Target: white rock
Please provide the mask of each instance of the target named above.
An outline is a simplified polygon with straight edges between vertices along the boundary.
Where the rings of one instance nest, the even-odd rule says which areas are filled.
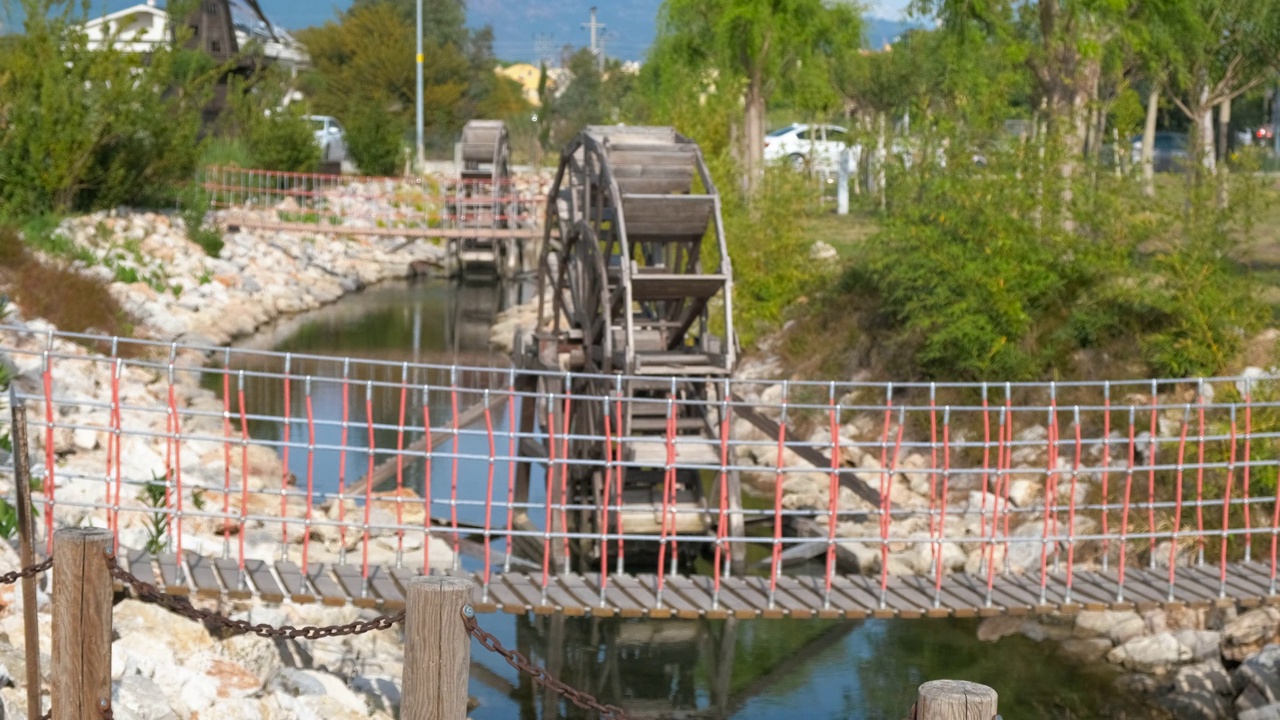
[[[171,708],[160,687],[151,680],[143,676],[134,674],[126,676],[112,685],[112,707],[129,710],[140,720],[177,720],[178,717]]]

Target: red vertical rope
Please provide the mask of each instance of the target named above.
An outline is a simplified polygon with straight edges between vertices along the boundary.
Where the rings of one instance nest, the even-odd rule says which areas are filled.
[[[376,443],[373,404],[373,381],[367,381],[366,388],[365,410],[367,429],[367,468],[365,478],[365,500],[363,517],[362,540],[362,578],[368,579],[369,557],[370,526],[372,499],[372,483],[375,466]]]
[[[491,410],[489,399],[489,390],[485,389],[483,397],[485,425],[489,453],[486,490],[485,510],[484,549],[484,572],[483,587],[487,590],[491,576],[491,545],[493,496],[496,456],[496,447]]]
[[[1047,466],[1044,487],[1044,507],[1041,548],[1040,567],[1040,595],[1042,604],[1045,599],[1047,579],[1047,567],[1048,551],[1050,542],[1057,546],[1056,533],[1051,530],[1051,516],[1056,510],[1056,504],[1054,500],[1056,489],[1054,478],[1056,460],[1054,450],[1056,443],[1055,435],[1057,428],[1056,410],[1055,401],[1051,401],[1047,426]]]
[[[1076,514],[1076,494],[1082,462],[1082,433],[1079,406],[1075,406],[1073,411],[1074,419],[1074,438],[1075,442],[1073,466],[1070,485],[1070,493],[1068,513],[1068,521],[1067,570],[1066,587],[1067,597],[1070,597],[1073,584],[1074,573]]]
[[[1242,482],[1244,527],[1245,531],[1245,547],[1244,556],[1245,562],[1251,562],[1252,538],[1252,525],[1250,499],[1252,424],[1252,406],[1251,379],[1246,378],[1245,407],[1245,422],[1243,450],[1243,467]]]
[[[1059,467],[1061,434],[1058,407],[1056,401],[1056,383],[1050,383],[1051,401],[1051,417],[1048,452],[1051,475],[1045,482],[1052,485],[1049,496],[1052,507],[1050,515],[1050,532],[1055,539],[1052,543],[1055,567],[1055,572],[1059,566],[1061,543],[1057,539],[1060,535],[1058,523],[1058,504],[1060,500],[1060,476]]]
[[[571,381],[566,377],[565,387],[566,389],[563,408],[561,442],[561,456],[563,460],[561,468],[560,487],[560,525],[562,537],[562,554],[567,568],[570,555],[570,541],[568,531],[567,515],[568,495],[568,478],[570,473],[569,452],[570,422],[572,406],[572,400]]]
[[[718,599],[720,590],[724,550],[723,546],[728,533],[728,494],[729,436],[731,429],[729,395],[729,386],[726,380],[720,405],[719,450],[720,467],[719,482],[719,508],[713,572],[714,597]]]
[[[1196,494],[1197,546],[1197,561],[1202,564],[1204,560],[1205,544],[1205,535],[1203,505],[1204,499],[1203,489],[1205,469],[1206,438],[1205,401],[1203,390],[1203,380],[1200,380],[1197,395],[1198,408],[1197,413],[1198,418]]]
[[[111,516],[111,527],[114,535],[113,542],[113,551],[119,551],[119,515],[121,504],[122,482],[122,470],[121,466],[122,452],[122,422],[120,388],[120,382],[122,374],[122,361],[116,358],[112,372],[112,404],[113,408],[111,416],[112,436],[115,440],[108,452],[114,454],[114,482],[115,488]]]
[[[776,592],[776,586],[781,567],[781,542],[783,521],[782,508],[782,503],[784,484],[784,460],[787,425],[788,389],[785,382],[783,388],[781,413],[779,423],[775,475],[774,519],[772,552],[770,576],[770,597]]]
[[[1178,537],[1180,529],[1183,497],[1184,468],[1186,440],[1190,418],[1190,405],[1186,405],[1178,446],[1178,455],[1176,475],[1174,525],[1171,540],[1168,574],[1168,582],[1171,595],[1175,581]]]
[[[455,371],[451,379],[450,397],[452,418],[452,431],[453,437],[451,467],[450,513],[452,533],[452,547],[455,563],[459,555],[460,549],[460,537],[458,533],[458,474],[461,437],[460,438],[458,391],[458,379]]]
[[[1004,446],[1005,458],[1004,466],[1006,470],[1006,474],[1004,482],[1004,507],[1005,511],[1003,529],[1006,566],[1008,562],[1011,512],[1010,507],[1010,495],[1012,478],[1010,472],[1013,466],[1012,460],[1014,433],[1014,412],[1011,399],[1011,387],[1006,383],[1005,394],[1005,409],[1008,421],[1005,428],[1005,442]]]
[[[516,435],[518,431],[518,426],[515,407],[517,402],[517,398],[515,390],[515,375],[514,368],[511,372],[507,390],[508,394],[508,399],[507,403],[508,411],[507,423],[508,427],[508,454],[506,462],[508,470],[506,522],[505,560],[504,569],[509,570],[510,559],[514,552],[513,537],[515,506],[515,477],[517,461],[517,444]]]
[[[990,486],[990,469],[991,435],[990,413],[988,399],[988,386],[983,382],[982,391],[983,438],[983,465],[980,513],[980,523],[978,537],[986,537],[986,499]]]
[[[245,377],[243,369],[239,374],[237,396],[240,427],[241,461],[240,509],[237,534],[238,542],[238,562],[241,578],[243,578],[245,567],[245,543],[248,491],[248,451],[249,441],[245,394]]]
[[[432,428],[430,420],[430,386],[423,386],[423,425],[426,438],[424,465],[424,490],[423,494],[424,514],[424,534],[422,568],[422,575],[430,575],[430,545],[432,521],[431,511],[432,499],[432,458],[434,451],[432,440]]]
[[[283,389],[283,437],[282,468],[280,494],[281,544],[281,556],[285,556],[287,552],[288,533],[287,516],[287,496],[290,472],[289,467],[292,417],[291,412],[291,357],[286,355],[284,368]]]
[[[888,472],[886,476],[890,491],[882,495],[881,525],[882,555],[880,589],[882,602],[887,591],[888,575],[888,548],[892,517],[891,513],[892,509],[891,501],[892,479],[897,472],[904,432],[905,422],[905,408],[899,407],[897,429],[893,453],[887,466]]]
[[[674,484],[674,436],[676,427],[674,397],[674,391],[668,397],[665,437],[666,451],[666,459],[663,483],[662,503],[657,583],[657,589],[660,597],[665,584],[666,559],[668,552],[668,543],[672,488]]]
[[[935,553],[935,607],[939,604],[941,595],[941,588],[944,569],[943,556],[943,546],[948,498],[950,474],[950,416],[951,410],[950,406],[945,406],[944,412],[942,448],[943,462],[942,488],[938,528],[937,543]]]
[[[1135,469],[1136,455],[1136,431],[1135,427],[1136,407],[1131,405],[1129,409],[1128,458],[1122,508],[1120,545],[1118,565],[1118,582],[1121,594],[1123,590],[1127,555],[1127,538],[1129,527],[1129,515]]]
[[[1109,526],[1109,493],[1108,484],[1109,480],[1111,419],[1110,396],[1110,386],[1108,382],[1104,387],[1103,449],[1101,479],[1101,501],[1102,505],[1101,524],[1103,537],[1102,546],[1103,550],[1102,557],[1103,568],[1105,569],[1110,549]]]
[[[931,455],[930,470],[929,538],[935,537],[937,518],[936,511],[938,506],[937,487],[939,460],[939,451],[936,400],[936,386],[931,383],[930,388],[929,408],[930,420],[930,451]],[[930,550],[935,564],[938,560],[937,553],[938,549],[936,545]]]
[[[605,440],[605,464],[601,486],[601,497],[600,510],[601,514],[599,550],[600,556],[600,587],[602,595],[607,587],[608,577],[608,543],[609,507],[614,468],[615,439],[608,399],[607,397],[602,399],[603,406],[602,410]]]
[[[1004,462],[1005,454],[1005,440],[1007,416],[1007,409],[1002,407],[997,428],[998,438],[996,452],[996,478],[987,565],[987,593],[988,605],[993,591],[996,562],[996,539],[999,529],[1001,497],[1005,496],[1005,504],[1007,512],[1008,479]]]
[[[231,442],[231,407],[230,374],[229,362],[225,362],[222,377],[223,414],[224,478],[222,517],[222,523],[224,546],[224,557],[229,554],[231,521],[230,523],[231,469],[233,464]],[[117,391],[113,390],[113,398]]]
[[[314,472],[315,428],[311,387],[312,379],[308,376],[305,381],[305,404],[308,438],[307,463],[306,496],[305,525],[303,540],[302,561],[302,571],[305,576],[309,567],[309,547],[313,514],[314,490]]]
[[[408,363],[402,365],[402,373],[400,386],[397,437],[396,475],[396,504],[397,566],[403,553],[404,547],[404,531],[403,512],[404,490],[404,443],[407,403],[408,375]]]
[[[1230,410],[1229,453],[1222,514],[1222,530],[1220,546],[1220,583],[1225,584],[1227,569],[1227,559],[1230,523],[1231,496],[1234,482],[1236,454],[1236,406],[1233,402]],[[1273,534],[1272,553],[1272,577],[1275,578],[1275,538]]]
[[[338,466],[338,517],[340,540],[340,554],[345,554],[347,546],[346,533],[347,529],[345,520],[346,500],[345,494],[346,488],[345,476],[346,472],[349,434],[350,404],[349,359],[344,359],[343,377],[341,382],[342,394],[342,410],[341,433]]]
[[[880,477],[880,488],[881,504],[879,517],[881,573],[881,584],[883,590],[887,583],[889,513],[891,506],[890,500],[892,489],[892,480],[894,476],[890,463],[888,447],[893,405],[892,398],[892,383],[886,385],[886,397],[883,426],[881,438]]]
[[[183,557],[183,491],[181,461],[181,427],[176,398],[176,386],[173,375],[174,371],[173,365],[170,363],[170,373],[168,399],[172,422],[172,430],[171,439],[173,446],[173,456],[174,464],[172,470],[175,495],[174,508],[176,515],[176,522],[170,523],[170,532],[171,538],[176,536],[175,545],[176,553],[179,558]],[[165,489],[168,490],[168,482]]]
[[[838,408],[835,403],[835,386],[832,382],[829,400],[829,431],[831,439],[831,466],[829,483],[828,530],[827,537],[826,568],[824,580],[825,588],[824,602],[829,602],[835,568],[835,537],[838,520],[839,498],[839,472],[841,451],[838,416]]]
[[[1152,387],[1150,417],[1150,454],[1148,460],[1148,513],[1149,549],[1150,566],[1154,567],[1156,539],[1155,510],[1155,469],[1157,458],[1158,424],[1157,420],[1158,398],[1156,382],[1152,381]]]
[[[623,457],[623,444],[621,437],[625,435],[626,428],[623,423],[623,404],[620,385],[618,386],[614,405],[615,419],[615,426],[620,436],[620,441],[616,450],[617,454],[615,467],[616,499],[615,519],[617,536],[617,550],[618,554],[617,567],[620,573],[625,566],[625,550],[623,516],[623,495],[625,467],[621,465]]]
[[[546,400],[547,407],[546,411],[547,415],[546,426],[548,438],[548,461],[545,475],[546,485],[545,521],[544,528],[542,587],[544,591],[548,587],[549,583],[551,548],[551,537],[554,517],[553,512],[555,493],[555,481],[558,458],[556,440],[556,427],[554,411],[556,401],[552,392],[548,392]]]

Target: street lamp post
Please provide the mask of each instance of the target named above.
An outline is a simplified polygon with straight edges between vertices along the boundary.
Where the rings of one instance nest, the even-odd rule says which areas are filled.
[[[416,167],[418,172],[422,172],[425,166],[424,129],[423,88],[424,83],[423,76],[424,65],[423,42],[423,9],[422,0],[417,0],[416,9],[416,40],[417,44],[416,61]]]

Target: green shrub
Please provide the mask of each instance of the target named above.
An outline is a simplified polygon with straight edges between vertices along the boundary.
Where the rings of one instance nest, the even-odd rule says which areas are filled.
[[[198,139],[202,108],[210,92],[214,74],[197,72],[195,64],[183,60],[193,53],[180,49],[161,48],[145,56],[112,49],[90,51],[85,34],[76,30],[88,16],[88,5],[50,0],[24,0],[25,32],[8,36],[0,49],[0,105],[6,121],[0,127],[0,203],[15,216],[129,205],[171,205],[176,181],[190,177],[200,152]]]
[[[198,185],[194,184],[183,191],[180,208],[188,239],[200,246],[209,257],[218,257],[224,245],[221,231],[216,227],[206,226],[206,217],[210,202],[210,195]]]
[[[309,172],[315,170],[320,160],[320,153],[310,121],[305,119],[303,110],[297,103],[281,108],[282,101],[287,88],[287,82],[278,68],[270,67],[247,80],[232,79],[228,86],[228,109],[219,120],[218,130],[221,137],[239,139],[242,143],[250,166],[259,169],[293,172]]]
[[[364,175],[391,176],[400,172],[404,158],[404,128],[397,118],[391,114],[374,109],[361,112],[351,117],[346,124],[347,147],[352,160]]]

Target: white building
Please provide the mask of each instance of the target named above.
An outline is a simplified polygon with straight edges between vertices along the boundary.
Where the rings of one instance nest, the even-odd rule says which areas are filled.
[[[156,0],[148,0],[143,4],[135,5],[87,22],[84,27],[90,49],[104,49],[110,42],[115,48],[128,52],[150,52],[170,39],[167,12],[156,4]],[[285,31],[277,27],[269,27],[238,0],[229,0],[237,42],[242,49],[251,43],[261,44],[263,55],[294,71],[310,64],[310,59],[304,47]]]

